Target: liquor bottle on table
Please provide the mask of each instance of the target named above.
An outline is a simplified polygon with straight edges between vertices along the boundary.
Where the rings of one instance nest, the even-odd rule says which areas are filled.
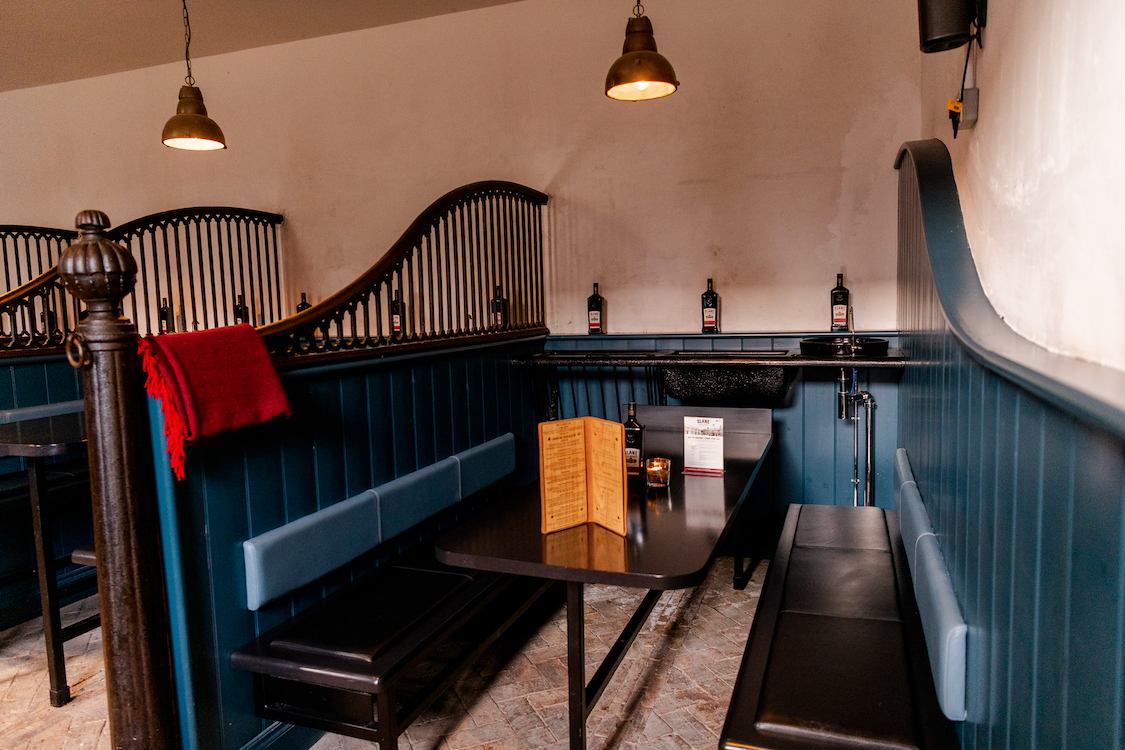
[[[847,332],[849,328],[850,291],[843,284],[843,274],[837,274],[837,286],[831,290],[831,307],[832,317],[831,332]]]
[[[604,298],[599,294],[598,287],[598,283],[593,283],[593,293],[588,299],[588,334],[605,334]]]
[[[296,312],[301,312],[307,309],[311,308],[312,304],[307,301],[306,293],[302,291],[300,302],[296,306]]]
[[[490,303],[490,320],[492,328],[498,330],[506,329],[508,326],[508,300],[502,296],[501,285],[496,285],[494,289],[494,295]]]
[[[707,290],[701,295],[702,315],[702,333],[716,333],[720,332],[718,307],[719,299],[717,294],[713,289],[712,278],[707,279]]]
[[[628,402],[627,407],[627,419],[624,423],[625,435],[625,457],[627,474],[640,474],[644,464],[644,426],[636,420],[636,402]]]

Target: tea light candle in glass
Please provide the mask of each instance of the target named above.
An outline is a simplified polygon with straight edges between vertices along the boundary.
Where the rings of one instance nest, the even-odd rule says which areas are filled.
[[[671,460],[667,458],[654,457],[647,459],[645,463],[647,484],[654,487],[666,487],[669,483],[671,464]]]

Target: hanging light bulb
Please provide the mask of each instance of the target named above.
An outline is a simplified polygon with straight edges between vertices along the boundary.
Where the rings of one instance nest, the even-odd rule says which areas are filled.
[[[651,21],[644,15],[643,5],[638,1],[634,9],[634,17],[628,21],[622,55],[611,66],[606,79],[606,95],[616,100],[635,101],[659,98],[675,92],[679,85],[673,67],[657,50]]]
[[[191,72],[190,49],[191,32],[186,0],[183,0],[183,14],[185,29],[185,56],[187,67],[186,83],[180,90],[176,114],[169,119],[163,128],[162,139],[165,146],[179,149],[201,151],[226,149],[225,138],[219,126],[208,116],[201,92],[196,86]]]

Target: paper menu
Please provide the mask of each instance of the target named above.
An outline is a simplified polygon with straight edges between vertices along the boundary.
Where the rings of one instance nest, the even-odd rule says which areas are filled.
[[[627,480],[624,449],[624,428],[622,424],[590,417],[539,423],[540,486],[542,511],[541,531],[545,534],[592,521],[622,536],[626,533]]]
[[[722,474],[724,470],[723,435],[723,419],[719,417],[694,417],[684,416],[684,473]]]

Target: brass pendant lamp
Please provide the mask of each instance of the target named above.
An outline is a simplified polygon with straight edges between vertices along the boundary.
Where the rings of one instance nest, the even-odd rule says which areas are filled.
[[[162,139],[165,146],[184,150],[203,151],[226,149],[225,138],[220,128],[207,114],[201,91],[194,85],[195,81],[191,73],[190,46],[191,33],[186,0],[183,0],[183,16],[185,28],[185,57],[187,65],[185,84],[180,90],[176,114],[169,119],[163,128]]]
[[[634,17],[628,20],[622,55],[611,66],[606,79],[606,95],[614,99],[628,101],[639,101],[663,97],[674,93],[679,85],[673,67],[657,50],[651,21],[645,16],[642,4],[638,1],[634,9]]]

